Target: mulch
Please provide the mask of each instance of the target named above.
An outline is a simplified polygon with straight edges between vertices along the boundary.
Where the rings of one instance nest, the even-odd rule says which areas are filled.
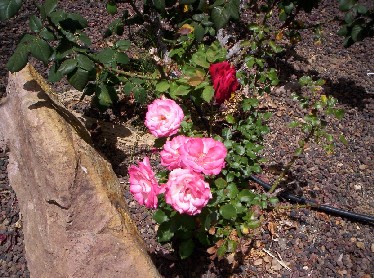
[[[333,135],[338,136],[343,133],[349,144],[336,143],[334,154],[328,155],[315,143],[309,144],[306,152],[291,169],[287,185],[283,185],[282,189],[328,205],[363,214],[374,215],[373,158],[374,136],[373,132],[374,90],[374,75],[367,74],[374,71],[374,38],[367,39],[347,49],[343,47],[342,39],[335,34],[339,24],[333,21],[323,28],[324,39],[321,45],[314,45],[311,30],[303,31],[303,40],[289,52],[279,57],[275,64],[281,76],[281,84],[264,99],[263,106],[274,114],[269,123],[272,132],[266,137],[263,155],[267,160],[263,167],[262,179],[271,182],[275,180],[280,168],[288,162],[302,134],[299,130],[287,128],[288,123],[304,113],[290,97],[294,83],[302,74],[323,78],[327,81],[323,90],[338,99],[340,107],[347,112],[342,120],[329,122],[329,129]],[[155,224],[148,210],[137,205],[128,191],[127,176],[117,172],[130,210],[153,259],[163,277],[353,277],[370,278],[374,272],[374,227],[283,202],[278,210],[264,212],[264,225],[253,233],[252,238],[241,241],[241,252],[220,261],[210,261],[204,250],[200,250],[189,259],[182,261],[173,253],[171,247],[158,244],[155,239]],[[5,148],[0,150],[0,277],[29,277],[24,253],[21,221],[16,197],[8,182],[6,170],[7,156]],[[31,6],[26,6],[17,17],[6,23],[0,22],[1,57],[0,62],[0,97],[5,93],[7,71],[4,66],[15,47],[17,39],[24,30],[27,14],[32,14]],[[66,1],[60,4],[71,10],[75,10],[89,19],[91,36],[96,40],[94,45],[99,46],[101,34],[94,30],[98,23],[103,27],[110,19],[105,15],[103,3],[94,1]],[[322,2],[319,10],[301,18],[309,22],[317,22],[340,15],[337,4],[327,0]],[[118,164],[115,152],[107,153],[109,159]],[[141,148],[139,158],[147,153],[146,148]],[[133,161],[120,161],[124,165]]]

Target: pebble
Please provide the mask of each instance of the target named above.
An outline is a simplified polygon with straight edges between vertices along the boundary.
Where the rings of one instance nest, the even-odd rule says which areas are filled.
[[[356,242],[356,246],[361,249],[365,249],[365,244],[362,242]]]

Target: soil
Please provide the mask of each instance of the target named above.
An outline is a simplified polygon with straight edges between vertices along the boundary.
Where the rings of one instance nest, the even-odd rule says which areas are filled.
[[[108,157],[124,189],[124,196],[128,203],[130,211],[157,267],[164,277],[362,277],[369,278],[374,276],[374,231],[373,226],[299,207],[283,202],[282,208],[264,213],[264,225],[253,233],[252,237],[241,242],[241,252],[220,261],[210,260],[204,250],[199,250],[189,259],[181,261],[168,245],[162,246],[156,242],[156,227],[149,211],[137,204],[129,193],[126,172],[127,166],[147,155],[157,157],[149,151],[153,139],[143,130],[135,128],[142,122],[141,116],[135,117],[139,107],[127,105],[123,120],[108,115],[96,125],[95,113],[87,109],[87,102],[78,102],[79,94],[69,92],[61,95],[62,101],[71,109],[84,114],[97,140],[96,147]],[[373,158],[374,75],[368,74],[374,72],[374,37],[344,49],[342,39],[335,34],[339,27],[335,20],[323,27],[323,42],[315,46],[311,30],[302,31],[302,41],[290,50],[276,59],[275,64],[281,76],[281,84],[262,100],[263,109],[273,112],[273,117],[268,121],[272,132],[266,137],[263,155],[267,159],[260,177],[266,181],[273,182],[282,167],[289,161],[302,133],[286,127],[291,120],[302,117],[303,112],[290,97],[297,78],[307,74],[327,80],[323,90],[339,100],[339,107],[346,111],[343,120],[330,122],[329,129],[334,136],[344,135],[349,144],[336,143],[334,154],[328,155],[315,143],[309,144],[306,152],[291,169],[287,185],[283,185],[283,189],[324,204],[363,214],[374,215]],[[22,221],[17,205],[17,198],[9,183],[6,172],[7,158],[6,146],[0,140],[0,252],[0,277],[29,277],[23,246]],[[0,21],[1,56],[0,61],[0,97],[5,94],[7,79],[6,62],[15,48],[17,41],[27,25],[28,15],[34,12],[30,0],[26,2],[18,16],[5,23]],[[101,34],[95,28],[107,25],[110,21],[104,10],[104,3],[97,1],[64,1],[61,5],[84,15],[89,21],[89,33],[94,42],[93,47],[98,48],[104,43]],[[320,8],[309,15],[300,15],[307,23],[319,22],[342,15],[337,8],[337,3],[326,0],[321,3]],[[367,4],[374,5],[370,0]],[[251,183],[258,190],[262,190]]]

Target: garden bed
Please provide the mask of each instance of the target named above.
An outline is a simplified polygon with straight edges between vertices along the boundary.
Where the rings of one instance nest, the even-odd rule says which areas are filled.
[[[324,40],[321,45],[313,45],[312,34],[305,31],[302,42],[289,53],[278,58],[276,66],[280,74],[281,84],[260,100],[262,109],[274,113],[268,124],[272,131],[265,139],[265,149],[262,155],[267,159],[260,177],[266,181],[273,182],[282,167],[289,161],[301,134],[286,126],[290,121],[301,116],[302,112],[290,96],[295,81],[306,74],[326,79],[325,90],[339,100],[339,107],[347,111],[342,121],[332,122],[333,134],[343,133],[348,142],[348,146],[337,144],[334,154],[328,156],[316,145],[310,144],[302,158],[292,167],[287,190],[325,204],[360,213],[374,215],[373,160],[373,147],[374,76],[366,74],[374,71],[374,38],[358,43],[347,49],[343,47],[341,38],[336,35],[337,22],[324,27]],[[210,261],[203,249],[182,262],[169,246],[162,246],[156,242],[156,226],[148,210],[139,206],[128,191],[127,167],[150,152],[149,138],[142,139],[145,132],[126,125],[135,140],[122,133],[111,135],[104,132],[97,135],[97,148],[107,156],[123,185],[125,198],[141,233],[161,274],[167,277],[224,277],[232,275],[239,277],[370,277],[374,271],[373,265],[374,251],[374,234],[372,226],[293,206],[285,203],[280,204],[286,208],[264,213],[265,224],[253,235],[252,239],[242,243],[242,255],[218,261]],[[19,219],[16,197],[7,183],[6,172],[1,172],[1,231],[14,232],[14,237],[8,236],[1,244],[0,275],[6,277],[28,277],[22,250],[22,228],[13,228]],[[21,14],[7,23],[0,23],[2,45],[0,95],[5,92],[7,72],[3,66],[14,49],[18,35],[22,33],[30,9],[23,8]],[[89,19],[93,39],[99,44],[101,36],[95,28],[99,22],[103,25],[111,20],[105,14],[102,2],[60,3],[77,11]],[[339,13],[336,5],[325,0],[318,11],[308,16],[310,22],[332,17]],[[118,131],[129,116],[129,112],[124,120],[109,116],[105,121],[117,124]],[[3,148],[1,153],[1,170],[5,170],[6,156]],[[83,103],[69,106],[79,112],[86,108]],[[134,107],[124,106],[123,111],[132,111]],[[261,191],[255,184],[248,184]]]

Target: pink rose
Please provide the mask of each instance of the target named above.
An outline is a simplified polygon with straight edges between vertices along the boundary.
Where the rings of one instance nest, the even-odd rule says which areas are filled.
[[[176,168],[180,168],[182,167],[181,163],[181,159],[179,150],[180,148],[189,138],[186,137],[182,135],[174,137],[172,140],[166,142],[163,147],[163,149],[160,153],[161,159],[161,165],[165,166],[166,167],[170,170],[172,170]]]
[[[230,65],[227,61],[211,64],[209,70],[213,83],[213,87],[215,91],[214,97],[216,104],[222,104],[226,100],[230,98],[231,94],[237,90],[239,86],[236,76],[236,71],[234,67]]]
[[[139,167],[133,166],[135,165],[130,166],[128,172],[129,172],[130,192],[134,195],[134,199],[138,201],[142,205],[144,205],[149,208],[156,208],[158,203],[157,194],[161,193],[156,179],[153,171],[152,171],[148,157],[144,157],[143,162],[138,163]]]
[[[185,213],[189,215],[194,215],[200,213],[202,208],[205,206],[212,197],[212,196],[208,182],[205,182],[202,175],[193,171],[190,169],[184,169],[178,168],[171,171],[169,175],[169,179],[165,186],[166,187],[165,198],[166,202],[172,206],[176,210],[180,213]]]
[[[227,149],[222,143],[211,138],[190,138],[181,146],[180,151],[182,162],[184,167],[190,168],[197,172],[202,172],[207,175],[215,175],[219,174],[222,169],[225,165],[225,161],[224,160],[227,154]]]
[[[180,128],[180,124],[184,117],[183,111],[179,105],[173,100],[164,98],[154,100],[148,107],[148,110],[146,116],[145,124],[153,135],[157,137],[167,137],[176,134]]]

